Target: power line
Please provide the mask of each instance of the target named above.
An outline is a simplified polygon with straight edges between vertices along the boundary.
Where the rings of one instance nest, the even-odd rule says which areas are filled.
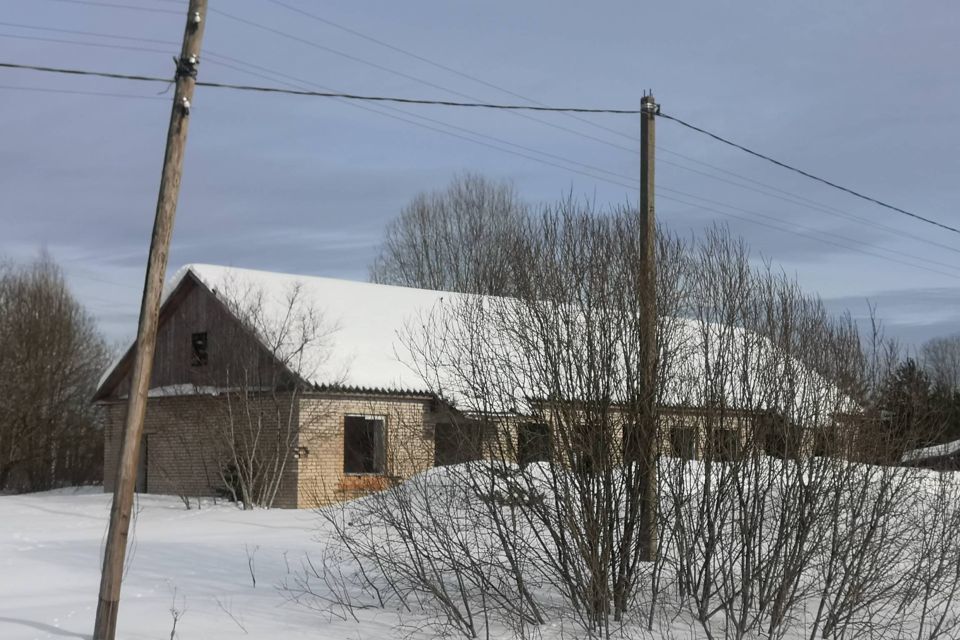
[[[639,114],[640,110],[552,107],[539,105],[510,105],[479,102],[465,102],[387,97],[328,92],[305,91],[220,83],[197,83],[203,86],[320,97],[334,97],[349,100],[359,100],[494,109],[516,112],[523,111],[540,111],[572,114],[576,113]],[[769,162],[867,201],[929,224],[960,234],[959,229],[884,202],[805,171],[739,144],[721,136],[660,111],[659,115],[707,136]],[[536,102],[521,95],[429,59],[277,0],[267,0],[270,2],[365,39],[464,77],[531,102]],[[212,11],[228,18],[317,48],[445,91],[451,90],[412,75],[347,54],[306,39],[212,8]],[[178,13],[173,11],[89,0],[53,0],[53,1],[168,13]],[[614,146],[620,146],[595,137],[568,129],[568,131]],[[125,79],[147,80],[147,78],[130,76]],[[87,75],[120,76],[93,73]],[[626,135],[611,129],[606,129],[619,135]],[[150,79],[154,81],[166,81],[161,79]],[[38,70],[53,70],[34,68]]]
[[[210,9],[211,12],[257,29],[266,31],[284,38],[290,39],[301,43],[380,70],[409,79],[422,84],[469,99],[474,100],[471,96],[457,92],[418,77],[337,50],[307,39],[216,9]],[[492,105],[488,103],[476,102],[425,101],[422,103],[441,104],[448,106],[466,106],[520,110],[587,113],[604,113],[638,115],[642,112],[638,109],[605,109],[559,108],[546,106],[526,105]]]
[[[298,43],[392,74],[470,101],[479,102],[484,101],[472,95],[457,91],[422,78],[333,48],[309,39],[305,38],[238,16],[216,9],[209,9],[214,13],[256,29],[261,30]],[[540,120],[521,110],[516,109],[506,111],[519,117],[560,130],[591,139],[613,146],[620,146],[592,135],[577,131],[552,122]],[[640,114],[640,110],[619,110],[625,113]],[[393,48],[419,59],[422,58],[398,48]],[[546,106],[541,103],[518,96],[539,106]],[[323,21],[325,19],[309,14],[313,18]],[[574,112],[567,112],[568,117],[576,117],[569,114]],[[383,46],[394,47],[383,42]],[[626,149],[632,153],[635,149]],[[349,29],[348,32],[359,33]],[[539,110],[530,108],[534,111]]]
[[[630,189],[637,188],[633,179],[601,168],[570,160],[566,158],[506,141],[442,122],[430,120],[445,127],[458,129],[469,134],[490,139],[501,144],[506,144],[533,153],[553,158],[560,161],[581,166],[591,171],[603,173],[628,182],[606,178],[523,153],[517,152],[460,135],[448,131],[381,112],[374,111],[383,115],[478,144],[497,150],[528,159],[598,180]],[[105,77],[168,83],[167,79],[144,76],[140,76],[43,67],[28,65],[17,65],[6,63],[0,63],[0,67],[24,68],[42,71],[46,71],[85,75],[97,75]],[[299,95],[315,95],[334,98],[347,99],[356,98],[353,95],[330,91],[322,91],[288,90],[269,87],[259,88],[255,87],[248,87],[254,90],[263,89],[283,93],[291,93]],[[665,187],[660,189],[674,192],[688,197],[699,199],[744,212],[750,215],[758,215],[772,220],[774,218],[722,203],[713,201]],[[921,266],[872,253],[866,253],[860,249],[861,253],[924,269],[945,275],[944,272],[932,270]],[[208,86],[228,88],[247,89],[248,85],[235,85],[223,83],[197,83]],[[889,252],[901,254],[913,259],[917,259],[952,268],[952,266],[922,258],[894,250],[882,249]],[[722,214],[744,219],[740,216],[702,207],[699,208],[715,211]],[[423,119],[422,116],[400,112],[406,115]],[[751,220],[746,220],[765,226],[772,226]],[[212,54],[216,57],[231,58],[217,54]],[[253,73],[242,69],[238,69],[247,73]],[[857,242],[848,238],[842,239]],[[691,203],[685,203],[694,206],[698,206]],[[22,88],[28,90],[32,88]]]
[[[437,100],[365,95],[337,92],[317,91],[203,81],[198,81],[195,85],[215,88],[316,97],[337,98],[348,100],[456,107],[508,110],[528,110],[548,112],[565,112],[611,114],[640,114],[639,110],[568,107],[542,107],[538,106]],[[30,70],[44,72],[150,82],[171,83],[173,79],[150,76],[33,65],[0,62],[0,67]]]
[[[921,236],[878,222],[867,217],[854,214],[759,182],[746,177],[735,174],[685,156],[681,156],[699,164],[704,164],[724,173],[730,174],[755,184],[760,184],[774,192],[740,183],[677,163],[658,158],[657,162],[667,164],[727,184],[801,207],[835,217],[865,224],[875,229],[883,230],[898,237],[905,237],[959,254],[960,248],[955,247],[925,238]]]
[[[661,192],[673,193],[684,197],[690,198],[743,213],[747,215],[764,219],[780,224],[782,221],[773,216],[716,200],[699,196],[674,189],[658,184],[656,188]],[[875,250],[882,251],[944,268],[960,271],[960,266],[926,258],[896,249],[881,247],[874,247]],[[807,232],[828,235],[841,240],[859,245],[871,246],[868,242],[831,232],[821,230],[805,225],[794,223],[787,223],[793,227]],[[960,278],[960,272],[956,275]],[[664,195],[668,199],[672,199]]]
[[[810,173],[739,144],[721,136],[672,116],[661,111],[658,115],[716,140],[722,143],[740,150],[771,163],[854,196],[888,209],[954,233],[960,234],[960,229],[931,219],[879,200]]]
[[[771,190],[776,193],[742,184],[662,158],[659,162],[740,188],[802,206],[807,206],[827,214],[872,225],[898,235],[904,235],[925,243],[959,253],[959,249],[912,234],[823,204],[799,195],[665,148],[658,145],[658,150]],[[541,106],[545,105],[525,96],[452,68],[350,28],[276,0],[266,0],[346,32],[450,72]],[[0,26],[9,26],[20,28],[116,39],[167,44],[177,44],[169,41],[78,30],[47,27],[14,23],[0,22]],[[12,34],[0,34],[0,37],[7,37],[78,45],[163,53],[159,49],[77,41]],[[636,154],[637,150],[610,142],[581,132],[563,127],[557,128]],[[496,141],[536,153],[544,153],[510,142],[490,137]],[[483,135],[463,128],[444,123],[442,124],[478,135]],[[575,162],[592,170],[610,173],[605,170]],[[594,125],[590,120],[570,115],[583,123]],[[30,88],[5,86],[6,89],[35,90]],[[600,128],[629,137],[612,129],[600,126]],[[118,97],[141,97],[132,95],[112,94]],[[54,89],[34,89],[38,91],[58,92]],[[533,120],[553,126],[550,122],[538,120]],[[73,92],[61,91],[67,93],[86,94],[79,91]],[[90,91],[89,95],[100,95]]]
[[[776,192],[784,195],[779,195],[738,183],[661,158],[660,162],[744,189],[803,206],[809,206],[826,214],[867,223],[899,235],[906,235],[914,239],[955,252],[960,253],[959,249],[881,224],[867,218],[848,213],[802,196],[684,155],[661,146],[659,150]],[[546,106],[537,101],[517,93],[412,52],[278,0],[267,1],[353,35],[473,81],[520,98],[539,106]],[[64,29],[0,22],[0,25],[22,28],[127,40],[175,44],[166,41],[68,29]],[[0,34],[0,37],[8,37],[38,40],[85,46],[103,47],[153,52],[161,52],[156,49],[52,39],[6,34]],[[635,149],[607,141],[585,133],[540,120],[531,118],[536,121],[635,154],[639,152]],[[630,137],[613,129],[601,126],[587,119],[571,115],[577,120],[623,136]],[[290,34],[269,29],[301,42],[305,41]],[[228,16],[248,24],[253,24],[235,16]],[[374,65],[378,68],[392,72],[390,68]],[[372,63],[350,56],[355,60],[368,64]],[[425,82],[416,77],[402,74],[406,77]],[[432,83],[427,83],[431,86],[443,88]],[[512,146],[524,147],[507,142]]]
[[[544,103],[509,89],[411,51],[341,24],[311,12],[278,0],[265,0],[268,2],[341,31],[427,64],[460,77],[539,106],[546,106]],[[543,124],[583,137],[616,147],[624,148],[628,151],[638,153],[636,149],[623,147],[594,136],[546,121],[534,120]],[[588,125],[634,141],[635,137],[573,114],[568,114],[568,117]],[[460,94],[463,97],[473,98]]]
[[[531,102],[536,102],[522,95],[453,68],[389,43],[344,26],[318,15],[278,0],[266,0],[273,4],[346,32],[353,35],[434,66],[462,77]],[[347,54],[306,39],[220,11],[215,11],[219,14],[256,28],[265,30],[280,36],[342,56],[347,58],[442,90],[451,91],[447,88],[411,75]],[[808,177],[816,179],[829,185],[870,201],[955,232],[960,233],[957,229],[882,202],[831,182],[822,179],[760,154],[696,127],[667,114],[659,114],[712,136],[729,144],[733,144],[737,147],[782,166],[799,172]],[[567,130],[580,135],[636,153],[634,149],[623,147],[581,132]],[[529,110],[553,110],[542,105]],[[675,163],[670,163],[686,170],[697,171]],[[841,212],[837,214],[847,218],[851,215]],[[458,95],[474,99],[459,92],[452,92]],[[779,191],[783,191],[769,185],[764,186]],[[573,110],[564,110],[568,113],[577,113]],[[804,199],[800,196],[789,194],[793,197]],[[620,133],[610,129],[606,129],[613,132]],[[631,114],[639,111],[630,111]]]
[[[177,46],[178,42],[166,40],[149,38],[138,36],[129,36],[81,30],[60,28],[19,23],[4,22],[0,21],[0,26],[10,27],[33,30],[89,36],[132,41],[144,42]]]
[[[346,101],[345,104],[409,124],[503,152],[591,178],[635,190],[637,185],[615,181],[550,161],[479,140],[428,124],[408,119],[413,118],[460,131],[476,137],[511,146],[518,149],[582,167],[629,181],[634,179],[602,169],[567,159],[559,156],[507,141],[462,127],[417,114],[410,113],[388,105],[376,105],[402,115],[382,111],[367,104]],[[293,80],[296,84],[279,80],[281,84],[292,86],[312,85],[320,86],[302,79],[233,58],[217,54],[216,56]],[[217,64],[259,77],[276,81],[275,78],[216,60],[211,60]]]
[[[53,38],[16,34],[0,33],[0,37],[24,40],[47,42],[102,48],[153,53],[170,53],[165,50],[128,45],[88,42],[58,38]]]
[[[711,207],[689,202],[669,196],[661,195],[657,197],[706,211],[742,220],[746,222],[777,230],[786,233],[839,247],[873,257],[956,279],[960,279],[960,275],[950,273],[931,268],[875,253],[826,238],[811,235],[790,229],[778,224],[762,222],[731,213],[722,211]]]
[[[50,1],[70,4],[125,9],[141,11],[145,12],[158,13],[176,15],[182,15],[181,11],[131,5],[95,0],[46,0]]]
[[[0,85],[0,90],[24,91],[29,92],[54,93],[58,94],[73,95],[136,99],[169,101],[169,99],[164,97],[153,95],[145,95],[105,92],[52,88],[19,86],[15,85]]]

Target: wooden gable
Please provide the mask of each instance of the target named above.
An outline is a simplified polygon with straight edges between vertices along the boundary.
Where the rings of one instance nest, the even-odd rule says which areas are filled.
[[[149,389],[179,389],[178,393],[189,393],[191,388],[213,389],[283,387],[297,378],[281,365],[249,329],[233,314],[216,292],[209,289],[192,274],[188,272],[160,309],[156,347]],[[94,401],[115,400],[128,395],[135,345],[130,347],[96,392]],[[197,358],[197,346],[201,337],[205,345],[205,357]]]

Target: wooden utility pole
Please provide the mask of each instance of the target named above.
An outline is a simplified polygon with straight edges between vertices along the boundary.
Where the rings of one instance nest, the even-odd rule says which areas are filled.
[[[640,219],[640,254],[642,281],[641,287],[643,322],[641,353],[641,388],[643,393],[640,410],[640,441],[639,464],[642,477],[640,484],[640,495],[641,560],[653,561],[657,550],[657,451],[658,444],[656,407],[657,391],[657,348],[656,255],[656,229],[654,199],[655,123],[658,107],[652,95],[643,96],[641,104],[641,150],[639,215]]]
[[[148,394],[154,356],[160,303],[181,180],[183,158],[200,51],[206,18],[207,0],[190,0],[181,53],[177,63],[173,102],[144,286],[122,444],[115,482],[108,534],[104,553],[101,582],[93,636],[93,640],[113,640],[115,636],[121,586]]]

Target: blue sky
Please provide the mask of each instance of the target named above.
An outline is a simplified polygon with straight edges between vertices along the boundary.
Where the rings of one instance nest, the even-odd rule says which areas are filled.
[[[663,110],[835,181],[948,224],[959,225],[960,125],[960,5],[944,0],[915,3],[869,0],[806,3],[736,2],[407,2],[211,0],[200,73],[202,79],[412,97],[520,102],[522,97],[558,105],[636,108],[645,89],[653,90]],[[554,200],[571,191],[605,205],[636,201],[639,123],[635,116],[569,116],[361,104],[200,88],[194,104],[170,268],[197,261],[363,280],[384,226],[419,191],[441,188],[459,171],[509,179],[529,201]],[[3,197],[0,255],[26,261],[45,246],[63,265],[72,285],[113,341],[133,335],[170,107],[162,86],[0,69],[0,181]],[[889,332],[911,342],[960,330],[960,238],[803,179],[662,120],[658,121],[658,217],[684,236],[722,220],[747,239],[758,257],[767,256],[838,310],[866,313],[866,299],[874,300]],[[184,0],[4,0],[0,33],[0,61],[170,76],[183,26]],[[111,93],[95,96],[37,91],[24,88]],[[282,3],[319,16],[327,23],[282,7]]]

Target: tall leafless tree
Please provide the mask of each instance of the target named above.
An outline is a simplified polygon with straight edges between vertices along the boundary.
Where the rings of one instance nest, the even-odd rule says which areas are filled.
[[[440,290],[500,295],[508,293],[513,278],[507,257],[511,240],[529,208],[519,197],[510,183],[495,181],[476,174],[464,174],[454,178],[445,190],[418,194],[387,227],[379,254],[370,270],[370,277],[374,282]]]
[[[102,436],[90,401],[98,378],[108,358],[108,351],[91,317],[70,293],[61,270],[47,255],[30,264],[0,269],[0,433],[0,491],[34,491],[63,485],[96,482],[102,477]]]

